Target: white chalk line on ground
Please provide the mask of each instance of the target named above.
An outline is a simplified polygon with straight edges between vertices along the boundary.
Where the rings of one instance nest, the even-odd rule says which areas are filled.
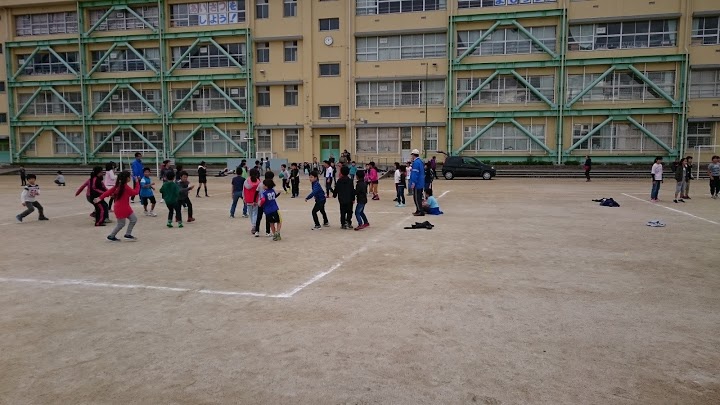
[[[350,259],[359,254],[366,251],[369,247],[370,244],[381,238],[378,237],[390,232],[394,232],[396,227],[403,222],[406,221],[412,217],[412,215],[407,215],[395,223],[379,235],[374,235],[375,239],[371,240],[363,246],[350,254],[345,256],[340,260],[328,269],[317,274],[309,280],[290,291],[281,295],[285,295],[291,297],[338,269]],[[447,190],[436,198],[440,199],[452,190]]]
[[[621,193],[626,196],[645,203],[658,207],[662,208],[678,213],[689,216],[693,218],[707,222],[716,225],[720,225],[720,222],[713,221],[684,211],[672,208],[645,200],[631,195],[629,194]]]
[[[59,216],[52,216],[49,220],[76,216],[83,215],[89,215],[90,207],[88,210],[81,213],[68,214]],[[16,222],[9,222],[7,223],[0,223],[0,226],[4,226],[8,225],[19,224]],[[30,219],[26,220],[29,222],[33,221],[31,217],[25,217]],[[35,215],[35,211],[34,213],[31,215]]]
[[[291,298],[301,291],[325,277],[344,265],[350,259],[368,250],[370,244],[378,241],[382,235],[388,232],[395,231],[396,226],[411,218],[411,215],[406,215],[379,235],[374,235],[374,238],[360,248],[345,256],[326,270],[315,275],[305,282],[282,294],[275,294],[248,292],[227,291],[204,289],[195,289],[176,287],[159,286],[136,284],[126,284],[99,282],[85,280],[67,279],[50,280],[44,279],[20,278],[0,278],[0,283],[19,283],[62,286],[78,286],[102,288],[149,290],[164,291],[186,293],[195,293],[220,296],[251,297],[264,298],[277,298],[284,299]],[[447,190],[437,198],[442,198],[452,190]]]

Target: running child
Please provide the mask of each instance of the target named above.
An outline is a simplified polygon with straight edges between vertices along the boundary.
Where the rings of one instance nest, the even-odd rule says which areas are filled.
[[[205,161],[201,161],[201,162],[197,169],[198,173],[198,181],[199,185],[196,194],[196,198],[200,198],[200,189],[204,187],[205,197],[209,197],[207,190],[207,169]]]
[[[102,178],[100,179],[100,186],[103,186],[98,192],[98,176],[103,177],[105,173],[101,166],[96,166],[91,173],[90,178],[83,183],[76,191],[75,196],[78,196],[83,190],[87,189],[86,194],[86,200],[93,205],[93,213],[90,214],[90,217],[94,218],[95,226],[104,226],[104,222],[109,222],[109,215],[107,205],[103,200],[98,204],[94,203],[93,199],[108,189],[104,185]],[[102,213],[102,218],[98,221],[98,214]]]
[[[235,218],[235,213],[238,201],[243,198],[243,186],[246,180],[243,176],[243,171],[239,166],[235,173],[235,177],[231,180],[231,187],[232,203],[230,209],[230,218]],[[247,219],[247,204],[243,201],[242,217]]]
[[[124,228],[127,219],[130,223],[123,237],[127,240],[134,241],[138,239],[132,236],[132,230],[137,222],[137,218],[130,205],[130,201],[131,197],[137,196],[141,189],[141,180],[137,178],[134,183],[136,188],[131,188],[128,184],[131,180],[131,174],[127,171],[123,171],[117,176],[116,185],[94,199],[96,203],[112,195],[116,203],[115,214],[118,223],[107,237],[108,241],[117,242],[121,241],[116,236],[120,230]]]
[[[143,171],[143,176],[138,182],[140,185],[139,197],[140,197],[141,204],[143,207],[145,217],[146,216],[156,217],[157,215],[153,212],[156,205],[156,200],[153,192],[155,183],[151,180],[150,176],[151,170],[146,167]],[[150,211],[148,211],[148,203],[152,204],[151,205]]]
[[[255,237],[259,237],[260,235],[259,231],[263,216],[264,210],[258,209],[257,218],[255,224]],[[256,197],[255,195],[254,200],[259,202],[261,194],[265,191],[264,182],[260,184],[257,190]],[[266,217],[265,225],[266,237],[272,236],[269,222]],[[267,170],[264,175],[265,180],[274,180],[274,172]]]
[[[173,225],[172,222],[173,212],[178,223],[178,228],[183,228],[181,208],[179,203],[180,187],[174,180],[175,178],[175,174],[171,172],[166,175],[168,181],[163,184],[160,190],[160,192],[168,209],[168,218],[167,227],[172,229]]]
[[[287,194],[290,187],[290,173],[287,168],[287,164],[282,164],[281,166],[281,170],[279,174],[279,178],[280,178],[282,183],[283,191]]]
[[[349,176],[349,167],[343,166],[340,170],[341,174],[336,183],[336,186],[333,192],[333,197],[338,199],[340,211],[341,229],[352,229],[352,221],[353,205],[355,198],[355,194],[352,180]]]
[[[281,237],[280,233],[281,227],[281,220],[279,212],[279,208],[276,201],[277,195],[274,189],[275,185],[274,181],[271,179],[267,179],[262,183],[265,189],[263,192],[258,205],[262,207],[266,217],[266,221],[270,223],[271,231],[273,235],[273,241],[280,241]]]
[[[358,231],[370,226],[368,220],[364,212],[364,208],[368,201],[367,194],[367,184],[364,180],[365,173],[360,169],[356,174],[357,182],[355,188],[355,194],[357,201],[355,209],[355,214],[358,224],[358,226],[353,230]]]
[[[255,225],[257,220],[258,207],[257,202],[258,188],[260,185],[259,172],[255,167],[249,171],[249,176],[245,181],[243,185],[243,196],[244,202],[247,207],[250,218],[251,226],[251,234],[254,235],[256,231]]]
[[[372,200],[379,200],[378,190],[379,178],[377,169],[375,163],[371,161],[369,164],[368,178],[370,186],[370,190],[373,195]]]
[[[33,174],[27,174],[25,177],[26,183],[23,187],[20,198],[22,207],[23,205],[26,209],[24,211],[16,216],[16,221],[20,223],[37,208],[39,215],[38,220],[42,221],[50,219],[44,215],[44,207],[37,201],[37,197],[39,194],[39,185],[36,184],[36,176]]]
[[[111,161],[106,164],[105,169],[105,174],[103,182],[107,189],[109,189],[115,186],[117,177],[115,173],[116,164]],[[112,207],[114,200],[112,195],[108,202],[108,210],[112,213]]]
[[[180,189],[178,203],[180,207],[185,206],[187,207],[188,215],[187,222],[194,222],[195,220],[193,216],[193,209],[191,201],[189,197],[189,193],[194,187],[194,185],[190,185],[188,178],[188,174],[185,170],[179,173],[180,178],[177,183]]]
[[[325,211],[326,196],[319,183],[318,174],[316,170],[310,171],[309,179],[311,183],[311,192],[305,199],[306,203],[311,198],[315,198],[315,204],[312,210],[312,215],[314,223],[312,230],[319,230],[321,228],[317,213],[320,212],[324,218],[323,226],[328,227],[329,223],[327,215]]]
[[[406,166],[402,165],[399,165],[397,171],[397,185],[396,183],[397,191],[397,201],[396,207],[405,207],[406,200],[405,197],[406,179],[407,181],[406,170]]]
[[[290,181],[292,194],[291,198],[295,198],[299,197],[299,185],[300,183],[298,163],[293,163],[291,166],[290,177]]]

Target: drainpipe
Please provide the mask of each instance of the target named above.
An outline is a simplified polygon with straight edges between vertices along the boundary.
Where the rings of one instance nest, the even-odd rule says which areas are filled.
[[[686,125],[687,113],[689,74],[690,70],[689,59],[688,38],[684,38],[684,49],[685,55],[683,74],[682,80],[684,84],[682,87],[683,91],[681,95],[682,99],[682,108],[681,121],[678,125],[680,126],[679,131],[680,136],[678,141],[681,145],[678,145],[679,157],[682,157],[685,151],[685,139],[687,124]],[[687,35],[688,31],[692,27],[688,24],[691,24],[691,7],[692,0],[686,1],[686,6],[684,20],[685,20],[683,34]],[[698,156],[698,168],[700,158]]]
[[[560,39],[560,48],[561,62],[559,76],[560,82],[558,88],[561,92],[558,96],[558,119],[556,123],[557,127],[557,164],[560,165],[563,159],[562,152],[563,139],[564,135],[565,97],[566,90],[565,81],[565,68],[567,56],[567,5],[567,0],[563,1],[563,13],[561,22]]]
[[[354,2],[347,2],[347,16],[346,53],[346,70],[347,92],[346,98],[347,112],[347,134],[346,138],[351,142],[348,148],[354,157],[356,154],[356,146],[354,126],[354,117],[353,119],[355,108],[354,101],[352,96],[353,92],[352,69],[354,62],[354,58],[352,54],[353,44],[353,25],[354,21],[353,6]]]

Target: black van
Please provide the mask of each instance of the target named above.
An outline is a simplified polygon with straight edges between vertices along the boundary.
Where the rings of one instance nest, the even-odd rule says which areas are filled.
[[[456,177],[481,177],[486,180],[489,180],[496,176],[496,169],[482,162],[478,159],[474,157],[456,156],[447,156],[442,168],[442,173],[445,179],[450,180]]]

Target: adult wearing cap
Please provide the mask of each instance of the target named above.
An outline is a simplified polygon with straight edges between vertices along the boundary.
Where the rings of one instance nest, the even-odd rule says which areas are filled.
[[[419,150],[415,149],[411,151],[412,161],[410,179],[410,186],[413,191],[414,202],[417,210],[412,214],[415,216],[424,216],[425,214],[422,207],[423,195],[423,188],[425,184],[425,170],[423,161],[419,157],[420,153]]]

